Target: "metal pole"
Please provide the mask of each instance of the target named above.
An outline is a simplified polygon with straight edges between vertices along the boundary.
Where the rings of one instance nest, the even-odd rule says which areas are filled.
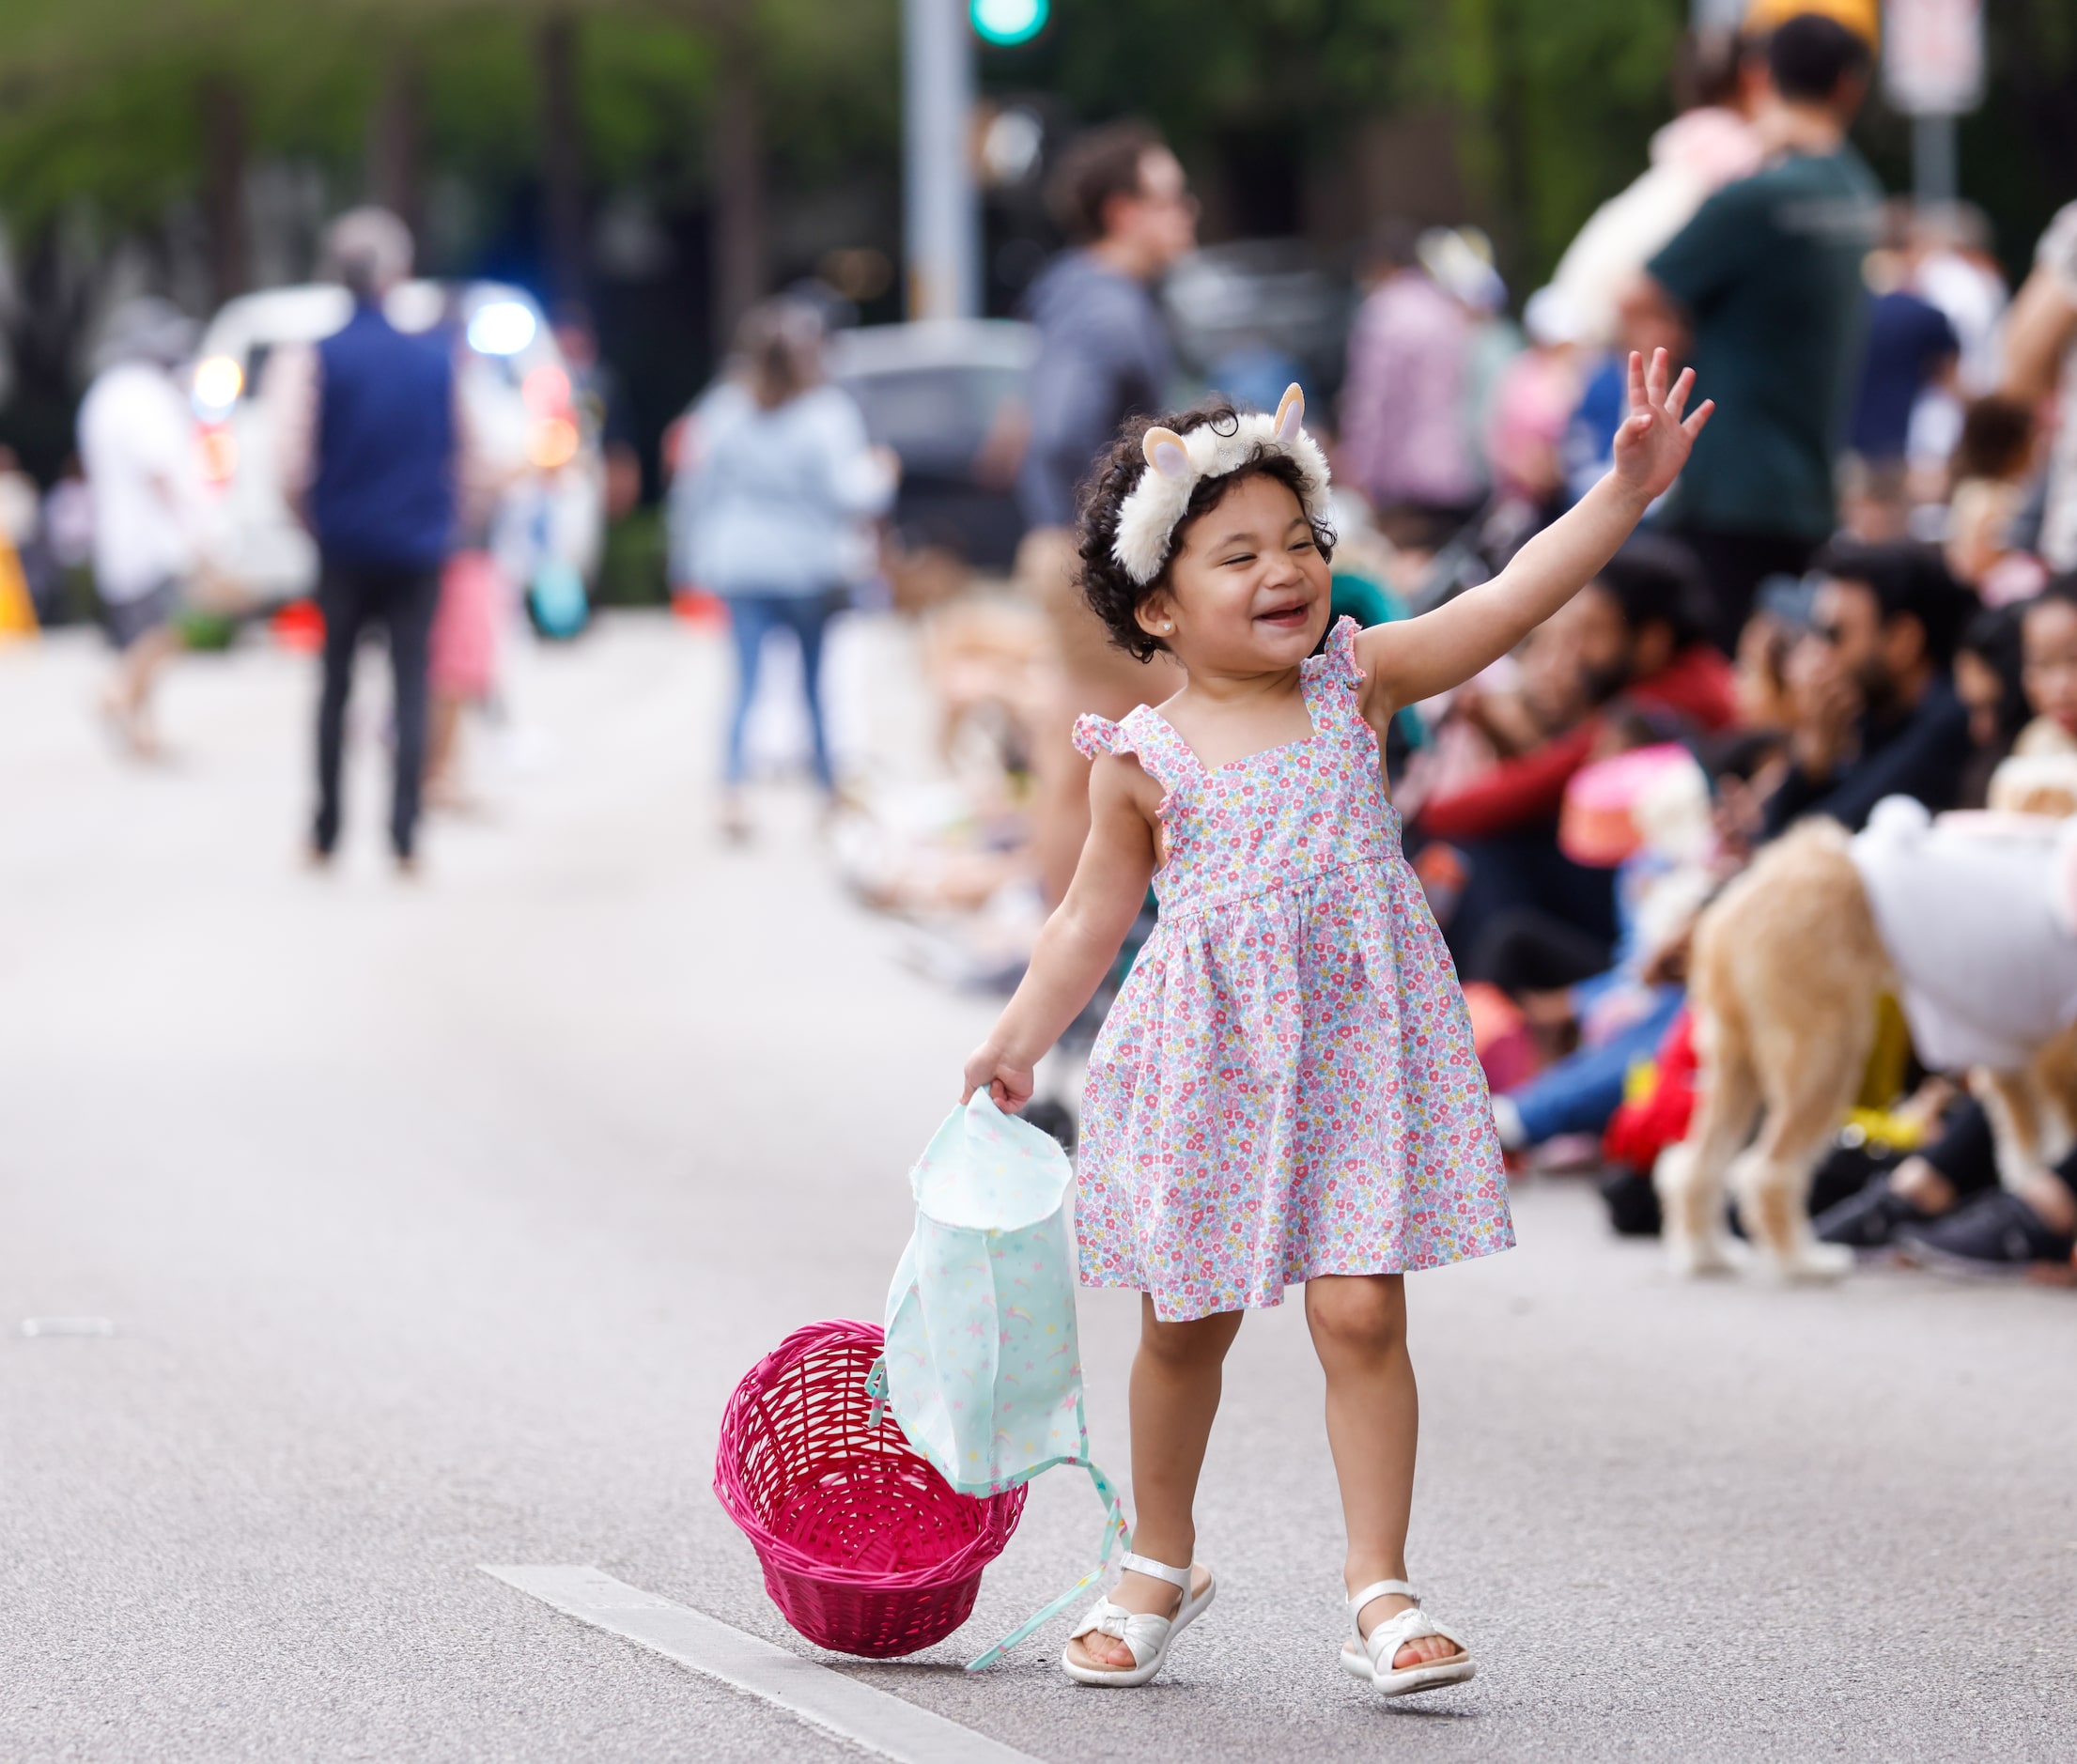
[[[1950,115],[1919,115],[1913,119],[1913,165],[1914,200],[1921,206],[1952,203],[1958,193],[1957,140],[1956,118]]]
[[[908,315],[912,318],[971,317],[980,311],[977,209],[968,137],[974,102],[973,47],[965,14],[966,0],[904,0],[905,215]]]

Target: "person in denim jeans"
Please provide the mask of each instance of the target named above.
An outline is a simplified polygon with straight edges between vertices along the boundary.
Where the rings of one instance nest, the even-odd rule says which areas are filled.
[[[747,836],[745,732],[756,692],[766,638],[782,627],[793,632],[799,645],[816,782],[827,797],[835,789],[819,690],[821,656],[826,625],[872,562],[862,525],[891,504],[899,466],[891,451],[870,445],[861,413],[846,393],[823,381],[820,315],[803,302],[779,300],[753,308],[739,330],[732,370],[696,407],[688,425],[670,502],[674,580],[691,581],[726,603],[736,660],[736,689],[726,730],[722,828],[731,839]]]

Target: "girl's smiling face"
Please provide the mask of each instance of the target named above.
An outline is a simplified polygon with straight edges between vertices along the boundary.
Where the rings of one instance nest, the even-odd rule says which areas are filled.
[[[1159,587],[1141,603],[1135,613],[1141,627],[1175,654],[1186,669],[1248,673],[1294,666],[1316,648],[1327,622],[1331,592],[1330,569],[1294,491],[1276,477],[1256,472],[1241,478],[1186,530]]]

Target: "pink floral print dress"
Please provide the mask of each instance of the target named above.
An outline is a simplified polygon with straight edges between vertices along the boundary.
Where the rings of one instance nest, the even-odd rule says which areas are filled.
[[[1160,786],[1168,858],[1155,878],[1160,920],[1116,1000],[1091,1056],[1084,1098],[1077,1208],[1082,1283],[1146,1291],[1164,1321],[1280,1304],[1285,1288],[1320,1275],[1407,1272],[1495,1253],[1514,1244],[1500,1148],[1452,961],[1401,844],[1398,817],[1386,794],[1377,739],[1356,706],[1356,622],[1343,618],[1301,674],[1313,735],[1208,771],[1158,711],[1141,705],[1119,723],[1086,715],[1076,724],[1075,744],[1086,755],[1132,753]]]

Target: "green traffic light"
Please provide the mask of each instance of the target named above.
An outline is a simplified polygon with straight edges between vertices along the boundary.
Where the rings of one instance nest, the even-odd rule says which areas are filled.
[[[1049,0],[970,0],[970,20],[976,33],[989,44],[1011,46],[1028,41],[1044,30],[1049,15]]]

